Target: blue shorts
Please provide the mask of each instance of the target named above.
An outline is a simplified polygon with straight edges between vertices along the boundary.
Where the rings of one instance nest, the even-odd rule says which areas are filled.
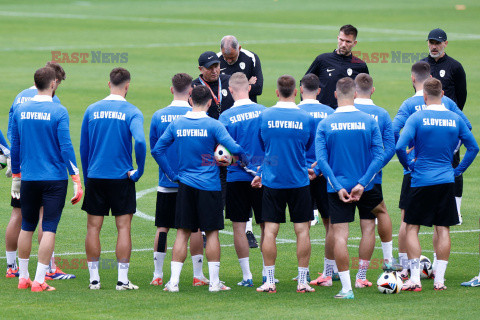
[[[51,181],[22,181],[20,193],[20,197],[22,216],[22,230],[27,231],[35,231],[39,220],[39,211],[41,206],[45,207],[43,213],[42,230],[45,232],[51,232],[55,233],[65,204],[68,182],[68,180],[55,180]]]

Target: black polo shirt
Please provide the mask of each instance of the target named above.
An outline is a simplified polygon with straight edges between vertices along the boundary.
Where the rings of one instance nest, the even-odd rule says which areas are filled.
[[[211,105],[207,113],[211,117],[218,120],[220,113],[228,109],[233,105],[234,101],[228,88],[228,84],[230,75],[220,74],[219,80],[212,82],[204,82],[209,85],[213,93]],[[213,94],[218,100],[218,87],[219,81],[220,79],[221,85],[221,93],[222,99],[221,103],[220,108],[213,98]],[[201,74],[200,76],[191,83],[193,87],[203,84],[200,80]]]
[[[249,79],[254,76],[258,78],[254,85],[251,85],[251,89],[249,93],[249,97],[251,101],[257,102],[257,96],[262,95],[263,85],[263,75],[260,60],[256,54],[250,51],[244,49],[240,49],[239,56],[237,60],[234,64],[230,65],[225,61],[221,52],[217,53],[220,60],[220,70],[221,74],[232,75],[237,72],[241,72],[245,74],[248,80]]]
[[[319,102],[327,105],[335,109],[337,108],[337,101],[334,95],[337,81],[342,78],[347,77],[355,78],[359,73],[369,73],[366,63],[352,54],[348,56],[337,54],[335,49],[332,53],[325,53],[317,56],[305,74],[312,73],[319,77],[321,91],[317,98]]]
[[[436,61],[430,55],[422,60],[428,62],[431,68],[431,76],[441,81],[444,94],[455,102],[462,111],[466,102],[467,94],[466,75],[461,63],[446,54]]]

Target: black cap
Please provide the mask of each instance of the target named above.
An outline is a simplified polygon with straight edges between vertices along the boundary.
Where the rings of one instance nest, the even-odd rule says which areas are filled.
[[[215,52],[209,51],[205,51],[207,52],[202,53],[198,59],[199,66],[206,67],[204,68],[208,68],[211,66],[216,63],[220,63],[220,61]]]
[[[442,29],[438,28],[437,29],[433,29],[428,35],[428,39],[426,40],[434,40],[440,42],[448,41],[447,40],[447,35]]]

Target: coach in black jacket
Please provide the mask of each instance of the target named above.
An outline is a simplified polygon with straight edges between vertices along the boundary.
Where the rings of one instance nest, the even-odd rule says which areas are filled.
[[[221,74],[232,75],[237,72],[245,73],[251,87],[249,94],[250,101],[257,102],[257,96],[262,95],[263,85],[263,75],[259,57],[253,52],[243,49],[239,44],[237,39],[231,35],[227,35],[222,38],[221,43],[221,52],[217,53],[220,61],[220,70]]]
[[[228,88],[228,86],[230,75],[220,74],[220,61],[215,52],[208,51],[201,54],[198,60],[199,65],[199,69],[201,73],[198,78],[192,82],[192,86],[205,85],[210,90],[212,97],[211,105],[208,111],[208,115],[213,118],[218,120],[220,114],[227,109],[228,109],[233,105],[234,101]]]
[[[325,53],[317,56],[305,74],[312,73],[319,77],[321,90],[317,98],[320,102],[329,106],[335,109],[337,108],[337,101],[334,95],[337,81],[344,77],[350,77],[354,79],[360,73],[369,73],[366,63],[352,54],[352,50],[357,43],[356,39],[358,31],[353,25],[343,25],[340,29],[337,39],[338,43],[337,49],[330,53]]]
[[[457,103],[458,107],[463,111],[467,96],[467,92],[466,75],[461,63],[446,54],[445,49],[448,43],[446,33],[441,29],[434,29],[429,33],[428,38],[429,56],[421,60],[423,60],[430,64],[432,76],[441,81],[443,90],[445,95]]]

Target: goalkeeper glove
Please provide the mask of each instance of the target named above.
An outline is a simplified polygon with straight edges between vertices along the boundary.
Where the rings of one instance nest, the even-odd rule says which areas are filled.
[[[12,198],[20,199],[21,178],[21,173],[17,173],[19,174],[14,174],[12,175],[13,179],[12,178],[11,194]]]
[[[71,176],[73,183],[74,191],[74,195],[71,200],[71,203],[74,205],[80,201],[83,195],[83,191],[81,183],[80,176],[78,175],[71,175]]]

